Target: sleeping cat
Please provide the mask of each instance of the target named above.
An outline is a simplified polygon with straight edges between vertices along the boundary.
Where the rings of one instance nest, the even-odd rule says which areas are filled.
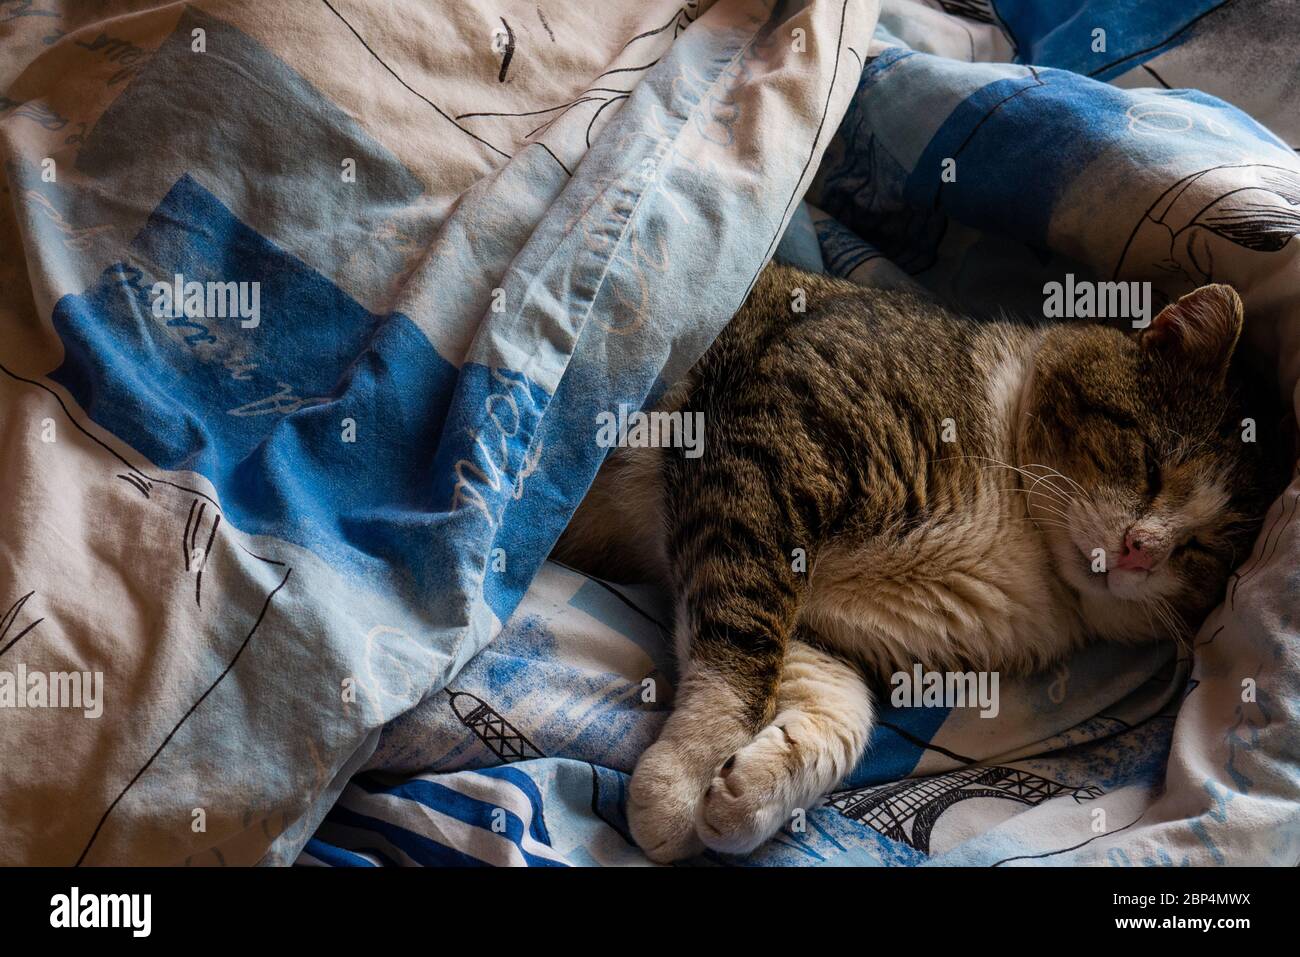
[[[1249,406],[1233,356],[1243,321],[1242,302],[1229,286],[1206,285],[1169,306],[1140,334],[1086,322],[1037,326],[966,319],[912,293],[869,289],[780,266],[770,266],[719,339],[658,408],[704,413],[705,453],[696,459],[670,449],[624,449],[610,456],[557,548],[558,558],[610,577],[660,581],[674,593],[680,677],[674,711],[632,775],[628,807],[632,835],[651,859],[670,862],[703,850],[747,853],[838,783],[860,758],[871,731],[874,708],[864,674],[926,668],[1012,672],[1040,668],[1087,640],[1183,640],[1220,599],[1228,574],[1247,554],[1275,488],[1260,442],[1243,441],[1244,418],[1266,419],[1263,408]],[[807,298],[805,312],[791,309],[797,289]]]

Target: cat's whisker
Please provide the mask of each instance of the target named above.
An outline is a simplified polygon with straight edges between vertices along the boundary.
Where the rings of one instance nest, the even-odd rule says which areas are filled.
[[[1035,480],[1034,484],[1027,491],[1029,497],[1027,500],[1032,504],[1033,495],[1039,495],[1045,497],[1060,509],[1059,514],[1068,519],[1070,510],[1078,508],[1079,504],[1075,498],[1068,495],[1061,489],[1049,483],[1044,488],[1040,488],[1041,480]],[[1048,507],[1041,504],[1037,507]]]
[[[1171,637],[1174,637],[1173,628],[1170,627],[1169,616],[1162,605],[1159,598],[1153,598],[1151,601],[1143,602],[1143,610],[1150,612],[1154,612],[1157,621]]]
[[[1070,527],[1067,521],[1057,518],[1051,518],[1043,516],[1024,515],[1022,516],[1011,516],[1009,520],[1025,522],[1051,524],[1067,530]]]
[[[1072,500],[1066,499],[1062,491],[1049,483],[1047,486],[1055,495],[1056,499],[1061,500],[1067,509],[1074,504]],[[1039,486],[1045,479],[1039,478],[1029,490],[1030,498],[1035,494],[1047,494],[1038,490]]]
[[[1027,514],[1020,516],[1009,516],[1007,520],[1017,522],[1034,524],[1036,526],[1046,526],[1058,528],[1065,531],[1070,531],[1070,527],[1067,521],[1060,518],[1050,518],[1040,515]],[[1018,490],[1007,490],[1009,491],[1024,491]]]
[[[1058,470],[1040,463],[1029,463],[1025,468],[1041,468],[1047,471],[1051,476],[1060,478],[1065,481],[1078,490],[1078,492],[1086,498],[1090,498],[1088,491],[1078,482]]]
[[[1004,488],[1000,491],[1011,493],[1021,493],[1031,497],[1035,495],[1043,496],[1049,499],[1053,505],[1063,508],[1067,508],[1074,503],[1067,499],[1057,496],[1050,495],[1042,490],[1031,488],[1027,489],[1022,487],[1017,486]]]
[[[1016,466],[985,457],[971,456],[971,458],[984,458],[994,464],[981,467],[983,471],[992,468],[1003,468],[1015,472],[1035,481],[1035,488],[1041,479],[1036,475]],[[1059,488],[1049,484],[1048,488],[1054,496],[1060,500],[1060,504],[1068,507],[1071,503]]]
[[[1162,597],[1160,601],[1168,616],[1171,623],[1171,629],[1174,637],[1183,648],[1190,653],[1192,649],[1189,637],[1186,633],[1185,624],[1181,616],[1174,608],[1171,602],[1167,599]]]
[[[1157,595],[1151,595],[1140,605],[1150,618],[1153,611],[1155,618],[1164,629],[1169,637],[1176,641],[1185,650],[1191,650],[1181,622],[1180,616],[1176,613],[1168,599]],[[1151,627],[1156,627],[1154,620]]]
[[[1070,512],[1085,511],[1095,509],[1095,504],[1090,496],[1071,494],[1067,490],[1053,484],[1049,481],[1046,485],[1052,492],[1057,503]],[[1033,489],[1038,490],[1040,484],[1036,481]]]
[[[1048,512],[1057,516],[1062,520],[1068,523],[1070,518],[1067,512],[1050,505],[1040,503],[1035,505],[1031,499],[1027,499],[1026,503],[1031,512],[1036,508]]]
[[[1027,517],[1030,521],[1041,519],[1042,515],[1036,515],[1035,511],[1046,512],[1058,517],[1052,521],[1059,521],[1063,527],[1068,527],[1069,516],[1066,512],[1051,505],[1040,503],[1036,504],[1027,498],[1025,502]],[[1000,490],[1007,493],[1020,493],[1030,495],[1029,491],[1021,488],[1008,488]]]
[[[1054,528],[1068,532],[1069,530],[1068,526],[1048,519],[1034,519],[1021,519],[1020,521],[1028,522],[1041,531],[1043,527]]]
[[[1209,445],[1209,438],[1203,435],[1193,446],[1187,436],[1169,426],[1165,426],[1165,430],[1179,438],[1179,443],[1171,457],[1180,460],[1191,459],[1197,452]]]
[[[1152,633],[1156,633],[1158,629],[1156,622],[1151,610],[1151,606],[1148,602],[1143,602],[1138,605],[1146,617]]]

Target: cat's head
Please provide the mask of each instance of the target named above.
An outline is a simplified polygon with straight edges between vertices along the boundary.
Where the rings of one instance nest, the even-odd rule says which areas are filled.
[[[1021,482],[1035,523],[1042,529],[1061,578],[1078,592],[1088,621],[1102,634],[1156,637],[1186,633],[1221,599],[1228,576],[1249,554],[1263,514],[1277,491],[1274,416],[1249,397],[1233,357],[1243,324],[1242,300],[1229,286],[1209,284],[1168,306],[1139,334],[1091,324],[1054,326],[1046,333],[1021,401],[1018,452],[1024,472]]]

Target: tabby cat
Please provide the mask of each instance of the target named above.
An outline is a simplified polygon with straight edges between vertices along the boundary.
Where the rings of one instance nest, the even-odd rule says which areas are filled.
[[[650,859],[670,862],[702,851],[748,852],[839,782],[863,753],[873,722],[872,696],[864,676],[912,669],[1018,671],[1041,668],[1090,638],[1130,642],[1185,638],[1220,599],[1230,570],[1247,556],[1275,485],[1261,441],[1243,441],[1244,418],[1264,420],[1232,359],[1243,322],[1242,302],[1227,285],[1206,285],[1168,306],[1141,333],[1084,322],[1032,325],[967,318],[913,293],[872,289],[776,265],[766,268],[740,312],[659,409],[704,412],[705,452],[695,459],[671,449],[621,449],[607,461],[556,550],[559,559],[623,580],[660,580],[674,595],[680,676],[673,712],[632,775],[628,807],[631,832]]]

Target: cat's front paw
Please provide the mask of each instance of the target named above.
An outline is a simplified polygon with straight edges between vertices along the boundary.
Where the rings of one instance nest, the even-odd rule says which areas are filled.
[[[769,725],[761,731],[751,743],[740,750],[718,770],[700,805],[697,818],[697,831],[706,846],[717,851],[732,854],[743,854],[753,850],[773,835],[785,824],[803,796],[799,772],[800,763],[796,745],[781,726]]]
[[[704,849],[696,833],[695,820],[704,785],[697,775],[693,774],[670,743],[662,741],[651,747],[643,754],[634,771],[629,788],[627,815],[631,834],[648,858],[659,863],[668,863],[696,855]]]

